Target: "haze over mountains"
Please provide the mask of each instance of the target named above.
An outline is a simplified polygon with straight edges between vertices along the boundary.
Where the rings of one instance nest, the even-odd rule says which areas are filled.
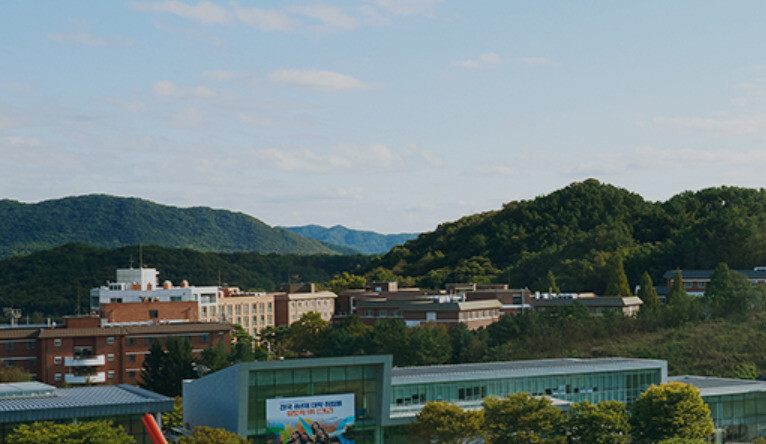
[[[364,254],[382,254],[388,252],[395,246],[417,237],[419,233],[382,234],[370,231],[353,230],[340,225],[336,225],[332,227],[328,228],[317,225],[307,225],[303,226],[281,227],[306,237],[324,242],[330,244],[350,248]]]

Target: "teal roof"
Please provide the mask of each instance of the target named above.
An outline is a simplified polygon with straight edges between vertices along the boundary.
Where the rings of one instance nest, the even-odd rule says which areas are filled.
[[[48,396],[19,397],[0,399],[0,423],[54,420],[77,418],[100,417],[150,413],[169,411],[173,409],[173,399],[156,393],[133,386],[124,384],[116,386],[98,386],[56,389]],[[0,384],[0,389],[4,384]]]
[[[666,361],[644,359],[614,358],[581,359],[571,358],[551,359],[495,362],[398,368],[392,368],[392,385],[417,384],[423,384],[460,381],[472,381],[555,375],[658,369],[665,375],[667,366]]]

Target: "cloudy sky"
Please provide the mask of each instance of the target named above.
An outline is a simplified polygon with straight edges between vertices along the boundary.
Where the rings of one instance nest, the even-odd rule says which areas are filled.
[[[383,232],[426,231],[467,214],[499,208],[506,201],[531,198],[590,177],[626,188],[652,200],[663,200],[678,192],[722,185],[764,187],[766,158],[766,1],[652,1],[632,2],[393,0],[327,1],[64,1],[4,2],[0,16],[0,197],[27,202],[91,193],[139,197],[180,207],[200,205],[246,212],[272,225],[337,224]]]

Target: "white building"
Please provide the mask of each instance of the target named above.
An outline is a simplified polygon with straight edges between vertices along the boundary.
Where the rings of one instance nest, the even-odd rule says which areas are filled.
[[[192,286],[185,279],[179,286],[175,286],[169,281],[165,281],[160,287],[158,283],[159,272],[153,268],[128,268],[116,270],[116,282],[107,282],[107,285],[92,289],[90,294],[91,298],[90,306],[91,310],[98,310],[101,303],[121,303],[151,301],[167,302],[174,301],[198,301],[200,313],[218,305],[219,291],[218,286],[206,286],[202,287]]]

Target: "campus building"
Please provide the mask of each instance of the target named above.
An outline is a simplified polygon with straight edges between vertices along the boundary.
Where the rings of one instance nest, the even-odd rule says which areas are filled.
[[[8,434],[21,424],[43,421],[50,421],[61,423],[107,420],[122,428],[135,439],[136,444],[153,444],[140,420],[144,414],[151,413],[160,422],[160,413],[173,410],[173,399],[136,387],[128,385],[82,387],[74,388],[58,388],[38,382],[0,383],[0,443],[4,443]]]
[[[716,428],[727,442],[750,442],[759,437],[766,437],[766,382],[762,381],[707,377],[686,375],[669,378],[670,380],[692,385],[700,390],[700,394],[710,409],[712,418]]]
[[[275,313],[274,315],[275,300],[274,293],[258,292],[243,292],[237,287],[224,287],[220,292],[217,307],[203,307],[200,321],[211,322],[227,322],[240,325],[251,335],[257,338],[261,331],[268,327],[274,327]]]
[[[536,310],[548,310],[563,307],[571,307],[575,304],[579,304],[595,314],[602,314],[609,311],[620,312],[626,316],[632,316],[637,315],[643,302],[639,297],[635,296],[621,297],[623,296],[597,296],[593,293],[544,293],[536,292],[530,300],[531,306]]]
[[[415,326],[429,322],[444,325],[448,328],[453,328],[460,323],[464,324],[470,329],[476,329],[487,326],[499,320],[502,303],[496,299],[479,300],[467,301],[464,296],[442,295],[430,295],[414,297],[403,297],[397,294],[386,297],[369,298],[361,300],[356,303],[356,314],[363,323],[373,326],[378,319],[402,318],[408,326]]]
[[[10,328],[0,329],[0,360],[4,365],[18,367],[30,373],[36,380],[56,386],[68,386],[99,384],[137,384],[144,360],[153,342],[173,336],[190,339],[194,354],[199,354],[206,348],[213,347],[221,343],[228,349],[230,345],[230,323],[184,323],[102,326],[100,317],[95,316],[65,317],[63,326],[43,326],[35,328]]]
[[[107,285],[92,289],[90,293],[91,298],[90,305],[92,310],[97,312],[102,304],[113,303],[134,303],[147,301],[166,302],[192,301],[198,303],[199,313],[205,308],[217,305],[218,297],[218,286],[205,286],[199,287],[190,285],[185,279],[179,286],[174,286],[172,282],[167,280],[160,286],[158,282],[159,273],[155,268],[138,268],[116,269],[116,282],[107,282]]]
[[[685,289],[688,294],[698,296],[702,296],[708,283],[714,271],[710,269],[701,269],[699,270],[680,270]],[[744,275],[746,279],[754,285],[759,284],[766,284],[766,267],[762,266],[758,266],[750,270],[732,270]],[[663,275],[668,289],[672,287],[673,282],[676,270],[669,270]]]
[[[338,296],[334,293],[329,291],[318,291],[313,283],[306,284],[287,284],[282,287],[282,292],[274,293],[275,313],[275,325],[289,325],[297,321],[305,314],[311,312],[315,312],[319,314],[322,319],[329,322],[332,321],[335,310],[335,300]]]
[[[399,368],[392,368],[392,356],[380,356],[362,356],[242,363],[183,384],[184,422],[191,427],[202,425],[225,428],[242,436],[257,438],[261,443],[268,440],[269,432],[282,431],[284,439],[295,433],[313,433],[307,429],[316,421],[330,434],[342,431],[344,425],[354,422],[353,438],[358,444],[390,442],[399,442],[406,433],[401,426],[411,422],[426,402],[440,400],[454,403],[464,408],[478,408],[484,397],[526,392],[538,396],[548,396],[563,402],[615,400],[630,404],[652,384],[667,382],[667,365],[665,361],[621,358],[587,359],[557,359]]]

